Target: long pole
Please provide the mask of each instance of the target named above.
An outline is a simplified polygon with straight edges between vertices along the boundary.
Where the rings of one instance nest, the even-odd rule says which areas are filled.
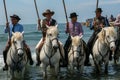
[[[97,10],[99,4],[99,0],[97,0],[96,7]]]
[[[36,0],[34,0],[35,7],[37,15],[38,20],[40,20],[39,14],[37,6]],[[38,27],[41,29],[39,30],[43,30],[42,29],[39,21]]]
[[[62,0],[63,2],[64,10],[66,18],[66,22],[68,22],[68,18],[67,13],[65,2],[66,1]]]
[[[62,0],[64,8],[65,15],[66,19],[67,27],[66,25],[67,29],[67,34],[69,32],[69,28],[68,19],[66,7],[65,2],[66,1]],[[70,34],[69,33],[69,35],[70,35]]]
[[[6,4],[5,0],[3,0],[4,8],[6,19],[6,23],[8,23],[8,18],[7,13]],[[10,40],[10,27],[7,25],[9,38]]]

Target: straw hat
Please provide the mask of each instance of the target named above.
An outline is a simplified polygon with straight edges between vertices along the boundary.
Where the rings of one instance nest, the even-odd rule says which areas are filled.
[[[52,11],[48,9],[42,14],[44,17],[48,14],[51,14],[53,16],[54,15],[54,11]]]
[[[18,15],[14,14],[11,16],[10,17],[10,18],[14,18],[18,20],[22,20],[21,19]]]

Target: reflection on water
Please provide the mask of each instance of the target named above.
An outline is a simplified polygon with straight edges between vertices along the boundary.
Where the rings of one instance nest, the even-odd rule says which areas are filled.
[[[119,67],[120,65],[114,66],[116,65],[111,66],[113,65],[109,65],[109,70],[108,75],[105,75],[103,71],[102,74],[98,75],[95,73],[94,68],[93,66],[89,67],[85,67],[84,69],[84,73],[83,74],[79,74],[77,71],[73,74],[70,74],[67,70],[66,68],[61,68],[61,70],[59,74],[59,76],[57,79],[54,75],[53,77],[54,73],[54,70],[52,69],[51,71],[48,67],[48,75],[47,79],[43,79],[42,75],[42,71],[40,67],[37,67],[33,66],[35,67],[28,66],[25,73],[25,77],[24,80],[120,80],[120,67]],[[8,78],[10,78],[8,74],[8,72],[3,72],[1,69],[0,72],[0,80],[11,80]]]
[[[47,80],[120,80],[120,65],[115,66],[115,64],[114,66],[112,61],[109,66],[109,70],[107,71],[109,71],[108,75],[105,75],[102,71],[102,74],[98,75],[97,74],[94,70],[96,68],[93,66],[89,67],[85,67],[84,69],[84,73],[82,75],[77,72],[77,71],[73,74],[69,74],[69,73],[66,68],[62,68],[59,74],[59,75],[58,79],[52,75],[53,73],[54,75],[53,70],[49,70],[48,68],[48,76]],[[42,35],[40,34],[42,33],[37,32],[35,26],[37,25],[24,25],[25,31],[25,38],[26,42],[29,46],[33,54],[36,54],[35,53],[35,47],[36,45],[39,41]],[[0,80],[10,80],[10,75],[9,77],[8,72],[3,72],[2,70],[3,65],[4,67],[3,60],[2,52],[5,46],[7,39],[7,35],[3,33],[0,33]],[[25,79],[23,80],[43,80],[42,74],[42,70],[38,67],[36,67],[28,66],[25,73]],[[59,34],[60,38],[59,38],[64,44],[67,38],[67,35],[64,33],[65,25],[66,24],[61,24],[59,25],[60,31],[60,36]],[[84,28],[85,33],[83,37],[83,39],[87,42],[90,37],[92,33],[93,32],[88,29],[89,28],[84,27],[83,30]],[[1,27],[0,32],[3,32],[4,28],[3,26],[0,26]],[[35,60],[35,56],[33,55],[34,57],[33,59]],[[101,70],[104,71],[104,68]]]

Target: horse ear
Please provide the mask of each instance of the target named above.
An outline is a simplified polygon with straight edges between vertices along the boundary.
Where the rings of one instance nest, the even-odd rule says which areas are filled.
[[[47,25],[46,26],[49,30],[49,26]]]
[[[82,34],[80,37],[80,40],[83,36]]]
[[[13,35],[16,33],[12,32],[12,36]]]
[[[105,37],[105,32],[106,34],[104,27],[101,32],[101,37],[104,41]]]
[[[56,27],[57,28],[58,28],[58,24],[54,26]]]
[[[71,39],[73,39],[73,36],[71,36]]]
[[[23,36],[24,32],[24,30],[22,33]]]

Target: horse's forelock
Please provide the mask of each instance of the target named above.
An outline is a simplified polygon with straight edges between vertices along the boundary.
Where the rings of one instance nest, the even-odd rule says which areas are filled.
[[[80,37],[78,36],[76,36],[72,38],[72,45],[77,46],[81,45],[80,44]]]
[[[59,33],[58,28],[54,26],[50,26],[50,28],[46,31],[49,32],[50,32],[54,34],[58,34]]]
[[[11,41],[13,44],[14,39],[19,40],[23,39],[23,37],[22,33],[18,32],[17,32],[13,34]]]
[[[100,41],[104,41],[104,40],[107,34],[108,35],[115,36],[117,34],[114,28],[115,27],[105,27],[107,28],[103,28],[101,32],[98,33],[98,39],[100,39]]]

